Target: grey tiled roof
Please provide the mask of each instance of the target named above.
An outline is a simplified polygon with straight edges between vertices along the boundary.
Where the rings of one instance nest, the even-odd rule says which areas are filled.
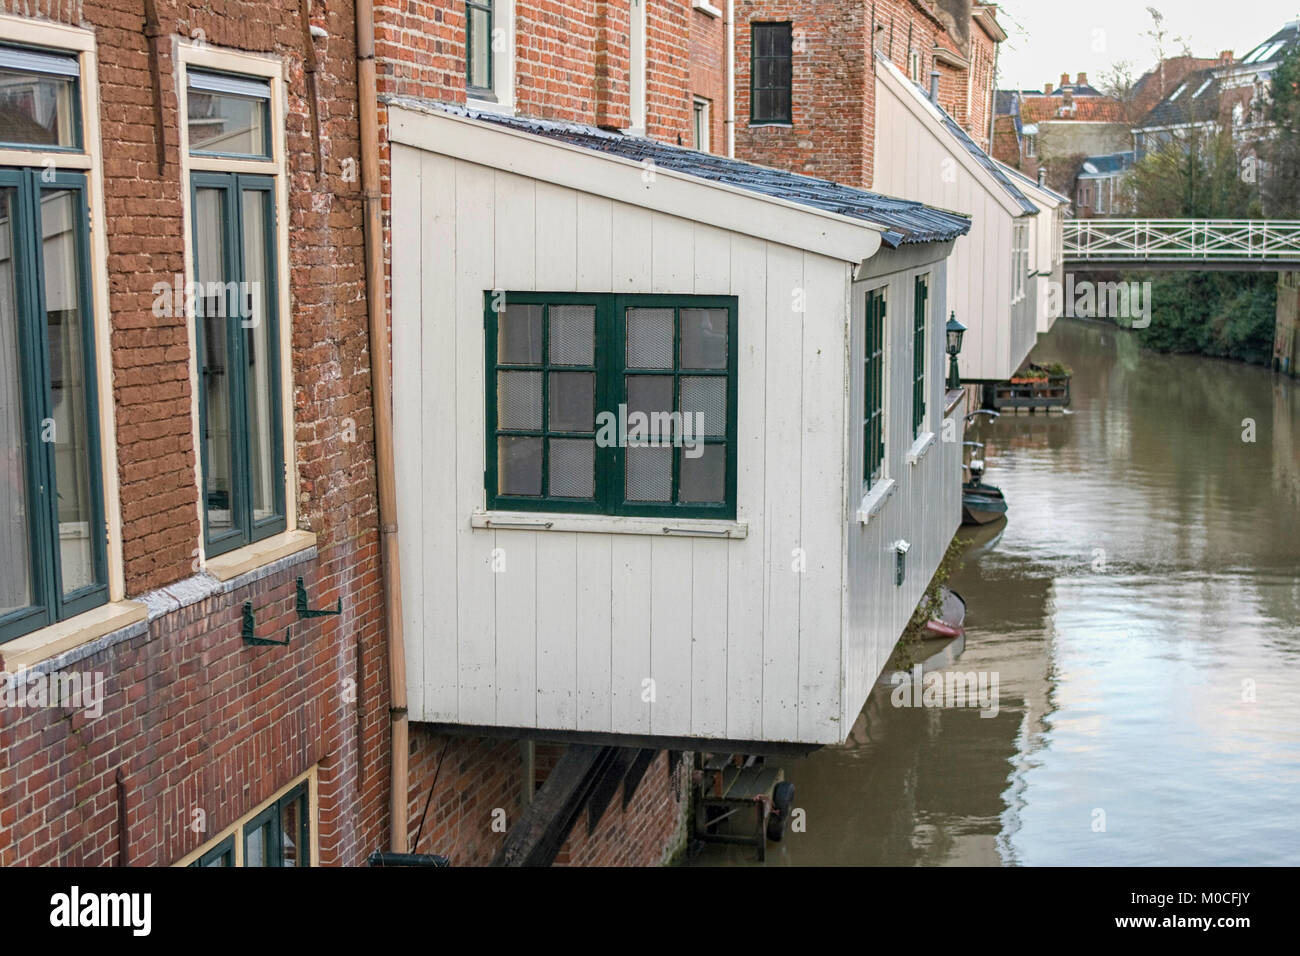
[[[969,232],[972,220],[957,213],[832,182],[659,142],[645,137],[613,132],[585,125],[508,116],[450,104],[420,102],[415,105],[486,122],[614,156],[641,162],[648,160],[661,168],[885,227],[882,240],[890,248],[909,243],[952,240]]]
[[[1184,78],[1183,82],[1152,108],[1138,124],[1139,129],[1161,128],[1191,123],[1215,122],[1219,117],[1220,90],[1215,67],[1191,72]]]

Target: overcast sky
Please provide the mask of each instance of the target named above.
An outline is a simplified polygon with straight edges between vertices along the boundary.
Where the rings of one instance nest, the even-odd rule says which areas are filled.
[[[1058,83],[1061,72],[1069,72],[1072,79],[1082,70],[1096,86],[1114,62],[1126,60],[1133,64],[1135,78],[1155,63],[1154,42],[1146,33],[1153,23],[1146,9],[1149,4],[1163,13],[1168,55],[1177,55],[1183,45],[1174,38],[1184,37],[1194,55],[1208,57],[1230,48],[1238,59],[1291,20],[1300,19],[1300,0],[1149,0],[1087,0],[1081,3],[1068,3],[1063,0],[1003,0],[998,19],[1010,36],[999,48],[997,87],[1005,89],[1040,89],[1044,82]]]

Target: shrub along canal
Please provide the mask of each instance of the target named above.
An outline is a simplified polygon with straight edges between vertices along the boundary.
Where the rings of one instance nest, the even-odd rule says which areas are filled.
[[[950,584],[968,601],[966,650],[951,670],[997,678],[997,714],[984,717],[976,707],[894,707],[887,688],[873,695],[846,744],[783,763],[806,828],[768,846],[768,864],[1290,864],[1300,853],[1296,816],[1300,772],[1300,384],[1258,367],[1200,357],[1142,352],[1133,334],[1099,323],[1061,319],[1034,351],[1035,362],[1063,361],[1074,368],[1070,415],[1005,417],[976,427],[973,437],[986,442],[987,481],[1003,488],[1011,507],[1005,525],[959,532],[975,540]],[[753,849],[709,845],[697,864],[751,863]]]

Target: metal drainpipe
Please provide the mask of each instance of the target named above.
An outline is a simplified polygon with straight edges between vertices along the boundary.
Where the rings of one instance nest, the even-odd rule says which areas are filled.
[[[725,36],[727,45],[726,64],[727,79],[726,96],[726,149],[728,158],[735,158],[735,0],[727,0],[727,21]]]
[[[408,851],[408,767],[409,749],[405,662],[398,552],[389,333],[385,304],[385,274],[382,225],[382,198],[379,159],[377,87],[374,53],[373,0],[355,0],[357,71],[361,147],[361,183],[364,200],[364,232],[366,267],[366,286],[380,527],[385,627],[389,663],[391,743],[390,846],[394,854]]]

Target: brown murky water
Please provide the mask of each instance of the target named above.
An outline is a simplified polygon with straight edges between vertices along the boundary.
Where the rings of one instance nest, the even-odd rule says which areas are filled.
[[[845,745],[783,763],[807,827],[768,847],[768,865],[1293,864],[1300,854],[1300,383],[1233,362],[1141,352],[1130,332],[1063,318],[1035,350],[1036,360],[1062,360],[1074,367],[1072,415],[1004,417],[974,430],[987,443],[988,481],[1003,488],[1011,505],[1007,523],[978,534],[952,584],[968,601],[968,643],[954,669],[998,675],[998,710],[993,717],[967,707],[895,708],[887,690],[874,695]],[[750,864],[754,851],[711,845],[698,864]],[[1254,420],[1255,442],[1243,442],[1244,418]]]

